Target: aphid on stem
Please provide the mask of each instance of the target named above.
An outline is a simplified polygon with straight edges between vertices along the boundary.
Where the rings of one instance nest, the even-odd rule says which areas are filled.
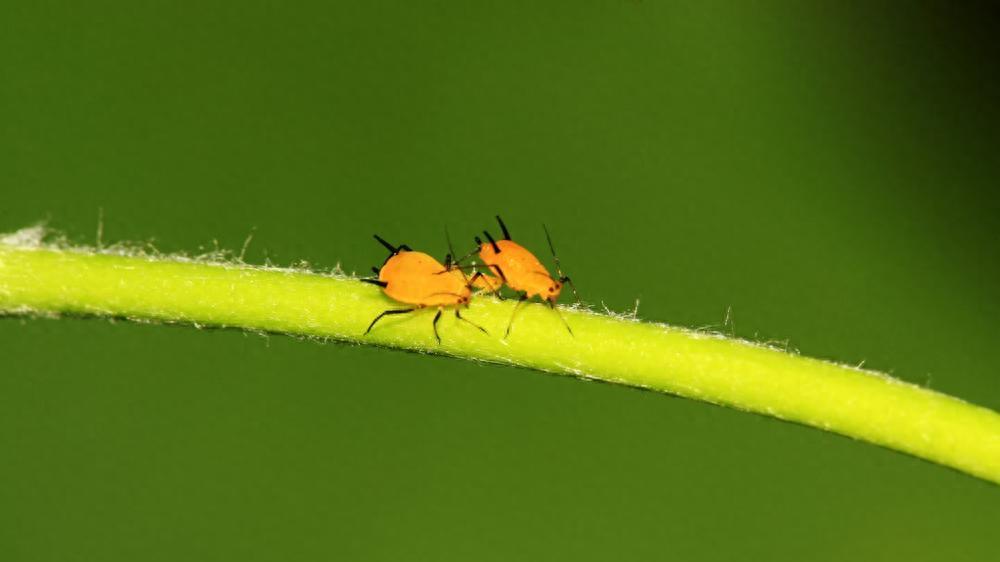
[[[485,266],[513,290],[520,293],[520,297],[509,322],[504,337],[509,336],[514,318],[522,305],[530,299],[537,296],[558,314],[555,304],[565,284],[569,284],[578,303],[579,296],[571,279],[564,274],[547,228],[543,225],[549,247],[555,263],[558,277],[553,277],[533,253],[511,239],[510,233],[500,217],[495,216],[503,234],[502,240],[495,240],[487,230],[482,231],[488,242],[484,243],[478,236],[474,238],[478,248],[478,256]],[[572,330],[560,313],[560,318],[568,331],[572,336]]]
[[[375,239],[389,250],[390,254],[380,268],[372,268],[378,279],[361,279],[361,281],[381,287],[387,296],[401,303],[411,305],[409,308],[391,309],[381,312],[370,324],[363,335],[368,335],[377,322],[386,316],[408,313],[425,308],[434,307],[438,309],[432,323],[435,338],[441,343],[437,325],[445,307],[454,307],[456,318],[465,322],[488,334],[484,328],[461,316],[459,309],[463,306],[468,307],[472,294],[472,289],[482,275],[476,272],[470,280],[458,267],[453,266],[451,254],[447,254],[444,265],[426,253],[414,251],[407,245],[394,246],[375,234]]]

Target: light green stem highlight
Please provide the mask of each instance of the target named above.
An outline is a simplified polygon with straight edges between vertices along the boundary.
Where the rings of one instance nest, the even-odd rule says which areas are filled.
[[[487,336],[446,311],[439,325],[442,343],[438,346],[431,331],[432,310],[385,318],[368,336],[361,336],[370,321],[383,310],[402,307],[386,298],[378,288],[353,279],[306,272],[90,252],[39,246],[0,244],[0,311],[28,314],[79,313],[228,327],[322,337],[508,364],[652,389],[797,422],[899,450],[1000,484],[1000,414],[878,373],[839,365],[715,335],[566,308],[559,309],[576,334],[571,337],[553,312],[540,304],[524,306],[508,339],[501,339],[515,303],[478,297],[463,315],[490,331]]]

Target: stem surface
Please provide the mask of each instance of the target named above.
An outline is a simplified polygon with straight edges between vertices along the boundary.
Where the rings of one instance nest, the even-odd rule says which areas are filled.
[[[348,277],[172,258],[123,255],[22,243],[0,238],[0,311],[9,314],[78,313],[287,333],[384,346],[508,364],[656,390],[805,424],[894,449],[1000,484],[1000,414],[879,373],[822,361],[735,339],[564,307],[559,308],[575,335],[571,337],[556,314],[541,305],[522,306],[509,338],[502,339],[515,302],[479,297],[463,315],[489,331],[489,336],[446,313],[439,324],[442,343],[437,345],[431,329],[432,310],[384,318],[368,336],[361,336],[371,320],[383,310],[403,307],[385,297],[378,288]]]

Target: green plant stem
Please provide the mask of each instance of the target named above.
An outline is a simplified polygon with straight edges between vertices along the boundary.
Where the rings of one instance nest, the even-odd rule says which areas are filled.
[[[368,336],[361,336],[371,320],[383,310],[402,307],[385,297],[378,288],[347,277],[175,259],[120,255],[72,249],[0,243],[0,312],[27,314],[77,313],[286,333],[385,346],[509,364],[656,390],[797,422],[899,450],[1000,484],[1000,414],[878,373],[834,364],[720,336],[562,307],[561,312],[576,335],[570,336],[555,313],[540,304],[522,307],[509,338],[501,339],[515,302],[477,298],[463,315],[486,328],[488,336],[446,312],[439,325],[442,343],[436,343],[431,328],[432,310],[385,318]]]

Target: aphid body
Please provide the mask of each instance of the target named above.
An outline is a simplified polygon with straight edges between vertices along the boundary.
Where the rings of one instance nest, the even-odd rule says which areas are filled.
[[[385,283],[383,288],[386,295],[399,302],[423,307],[440,306],[458,306],[468,304],[472,293],[468,281],[459,269],[449,269],[431,256],[422,252],[404,250],[392,256],[379,270],[379,281]]]
[[[503,239],[495,240],[488,231],[482,231],[488,241],[484,243],[480,238],[476,237],[479,258],[489,271],[499,277],[503,284],[520,293],[520,299],[512,314],[505,336],[509,335],[514,317],[522,304],[529,299],[537,296],[557,312],[555,305],[565,283],[573,284],[569,277],[564,275],[547,229],[545,229],[546,237],[556,265],[559,277],[553,277],[536,256],[531,252],[511,239],[508,229],[500,217],[495,216],[503,234]],[[572,330],[563,318],[564,324],[571,335]],[[496,278],[490,278],[490,285],[494,285]]]
[[[411,305],[410,308],[386,310],[379,314],[370,324],[365,332],[366,336],[380,319],[388,315],[402,314],[429,307],[439,308],[432,322],[435,337],[440,344],[437,324],[445,307],[455,307],[455,316],[485,333],[486,330],[461,316],[459,306],[468,307],[472,293],[472,289],[482,276],[476,273],[470,281],[459,268],[452,266],[450,253],[444,265],[426,253],[414,251],[404,244],[396,248],[375,234],[376,239],[391,252],[381,268],[373,268],[379,279],[362,279],[362,281],[380,286],[387,296],[403,304]]]
[[[523,293],[527,299],[537,296],[544,300],[555,301],[561,292],[562,282],[552,277],[548,271],[536,256],[519,244],[511,240],[504,239],[481,244],[478,255],[483,264],[502,279],[512,290]]]

